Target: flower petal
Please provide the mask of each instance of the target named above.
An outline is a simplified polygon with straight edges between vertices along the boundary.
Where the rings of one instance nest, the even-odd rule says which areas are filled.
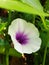
[[[37,28],[32,24],[31,23],[27,23],[25,20],[18,18],[19,19],[15,19],[14,22],[13,20],[10,26],[9,27],[8,34],[13,35],[17,32],[19,31],[27,33],[29,36],[30,37],[39,37],[39,33]]]
[[[36,37],[35,38],[39,37],[39,32],[37,28],[35,27],[36,26],[30,23],[27,23],[27,25],[25,25],[25,33],[28,34],[29,39],[30,38]]]
[[[11,37],[14,45],[14,47],[18,52],[23,53],[22,50],[22,45],[13,37]]]
[[[27,23],[26,24],[25,20],[18,18],[19,19],[14,19],[16,20],[12,21],[11,25],[10,25],[8,30],[8,34],[13,35],[17,32],[19,31],[23,32],[24,31],[24,27]]]
[[[30,54],[30,53],[38,51],[41,45],[41,39],[40,38],[36,39],[38,38],[34,39],[31,39],[29,43],[24,46],[23,47],[23,53],[27,53]]]

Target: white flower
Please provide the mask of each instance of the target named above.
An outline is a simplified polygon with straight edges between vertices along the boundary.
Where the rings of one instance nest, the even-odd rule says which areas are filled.
[[[24,20],[19,18],[14,20],[13,20],[10,26],[9,25],[8,34],[10,35],[14,45],[14,47],[17,51],[21,53],[25,53],[30,54],[30,53],[38,51],[40,48],[41,43],[41,39],[39,38],[39,34],[38,30],[33,24],[29,23],[28,23]]]

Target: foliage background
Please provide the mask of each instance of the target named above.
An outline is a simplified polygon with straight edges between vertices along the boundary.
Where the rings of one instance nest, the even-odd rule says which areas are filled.
[[[6,4],[2,4],[4,3],[3,0],[0,0],[0,65],[49,65],[49,0],[40,0],[36,1],[38,0],[34,0],[34,3],[32,3],[33,5],[30,4],[33,0],[30,1],[28,0],[28,2],[24,0],[7,0]],[[21,18],[31,22],[32,23],[37,27],[40,33],[40,36],[42,40],[42,42],[40,50],[38,52],[31,54],[30,55],[26,54],[25,55],[27,59],[26,61],[22,58],[21,54],[16,51],[13,47],[14,47],[10,37],[8,34],[8,28],[11,23],[12,19],[13,20],[17,18]],[[17,2],[16,1],[20,4],[16,4],[18,5],[16,7],[13,2]],[[36,2],[38,4],[39,1],[40,3],[41,4],[37,5],[35,5]],[[26,4],[22,3],[24,1],[25,3]],[[10,1],[10,3],[8,2]],[[21,3],[19,2],[21,1]],[[35,7],[37,6],[37,8]]]

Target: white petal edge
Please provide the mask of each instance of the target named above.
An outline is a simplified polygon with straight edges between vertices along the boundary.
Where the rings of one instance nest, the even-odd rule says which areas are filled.
[[[35,38],[39,37],[39,32],[37,28],[35,27],[36,26],[31,23],[27,23],[27,25],[25,27],[25,33],[28,34],[29,39],[30,38],[36,37]]]
[[[36,52],[40,49],[41,43],[41,39],[39,37],[38,39],[34,39],[30,40],[31,41],[27,44],[23,46],[22,45],[23,50],[23,54],[24,53],[30,54]]]
[[[22,47],[22,45],[12,36],[11,38],[13,42],[15,50],[16,50],[21,53],[23,54]]]

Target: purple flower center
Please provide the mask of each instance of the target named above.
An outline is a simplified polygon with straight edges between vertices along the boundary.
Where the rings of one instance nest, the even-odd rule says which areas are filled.
[[[16,39],[19,43],[23,45],[27,43],[28,43],[29,38],[26,36],[28,35],[23,33],[25,32],[20,32],[16,33]]]

